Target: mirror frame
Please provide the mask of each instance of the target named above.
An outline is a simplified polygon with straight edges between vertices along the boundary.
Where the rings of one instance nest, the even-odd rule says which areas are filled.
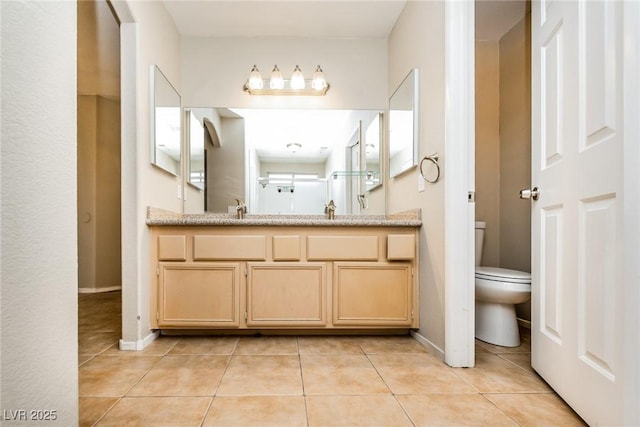
[[[184,108],[183,110],[185,113],[184,119],[185,127],[185,141],[186,153],[188,154],[187,161],[187,168],[186,172],[187,176],[186,183],[200,190],[204,191],[206,187],[206,137],[205,135],[207,131],[204,124],[197,117],[192,108]],[[194,153],[194,136],[192,133],[192,129],[195,123],[198,127],[202,127],[202,135],[203,139],[202,143],[201,152]],[[200,169],[194,166],[196,154],[202,156],[202,166],[201,170],[202,174],[202,181],[194,181],[193,176],[193,172],[200,172]]]
[[[412,69],[400,84],[389,100],[389,121],[388,156],[389,178],[394,178],[417,166],[418,161],[419,123],[419,113],[418,109],[419,99],[419,86],[418,69]],[[411,134],[413,142],[409,143],[405,140],[398,145],[398,139],[393,137],[392,131],[394,128],[394,110],[399,111],[411,110],[412,125]],[[392,158],[391,154],[394,149],[394,144],[400,147],[400,151],[408,150],[412,150],[409,162],[405,162],[399,167],[392,168]],[[410,96],[410,102],[407,101]]]
[[[365,179],[364,192],[370,192],[383,186],[383,157],[382,157],[384,142],[383,144],[384,134],[384,113],[381,112],[369,125],[365,131],[364,129],[364,140],[365,144],[364,149],[365,152],[364,157],[365,158],[364,167],[365,174],[369,174],[370,170],[368,164],[366,151],[366,147],[369,143],[367,137],[369,130],[375,121],[377,121],[378,146],[376,150],[378,162],[378,169],[377,171],[378,183],[370,185],[366,183],[367,175],[365,175]]]
[[[182,151],[183,147],[182,126],[182,114],[181,97],[175,88],[169,81],[157,65],[151,65],[150,70],[150,139],[150,163],[154,166],[174,176],[180,176],[182,168]],[[162,150],[158,147],[156,139],[157,135],[158,116],[156,109],[163,106],[158,104],[158,94],[161,89],[166,89],[167,98],[176,98],[171,101],[177,100],[176,111],[179,122],[178,137],[178,142],[179,150],[176,170],[172,170],[168,167],[160,162],[158,157],[158,152]]]

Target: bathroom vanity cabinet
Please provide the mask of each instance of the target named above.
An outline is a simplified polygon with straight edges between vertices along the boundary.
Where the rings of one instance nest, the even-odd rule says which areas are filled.
[[[322,218],[254,218],[237,219],[204,215],[182,215],[174,221],[151,216],[147,219],[151,233],[151,327],[161,329],[311,329],[315,330],[413,328],[418,326],[418,257],[417,234],[420,220],[366,219],[326,220]]]

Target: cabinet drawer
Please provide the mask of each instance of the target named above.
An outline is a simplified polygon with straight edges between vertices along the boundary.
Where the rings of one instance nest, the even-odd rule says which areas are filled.
[[[307,241],[307,258],[310,260],[378,260],[378,236],[308,236]]]
[[[273,236],[273,261],[299,261],[301,258],[301,240],[299,235],[293,235],[289,236]]]
[[[266,237],[263,235],[194,235],[194,260],[266,260]]]
[[[182,235],[160,235],[158,238],[158,257],[159,261],[186,261],[186,236]]]
[[[387,258],[390,260],[413,260],[415,257],[416,248],[415,243],[415,236],[412,234],[390,234],[387,238]]]

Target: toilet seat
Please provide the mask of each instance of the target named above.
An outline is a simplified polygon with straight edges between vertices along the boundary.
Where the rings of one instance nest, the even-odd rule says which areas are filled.
[[[493,281],[509,283],[531,284],[531,273],[521,271],[501,268],[477,266],[475,272],[475,278]]]

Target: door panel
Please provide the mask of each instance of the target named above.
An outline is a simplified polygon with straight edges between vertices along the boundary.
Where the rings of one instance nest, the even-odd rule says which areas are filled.
[[[590,425],[623,425],[622,336],[624,313],[623,309],[622,246],[624,242],[622,208],[622,68],[622,2],[580,1],[532,2],[532,185],[540,187],[541,196],[532,206],[532,366],[572,407]]]
[[[562,336],[562,277],[561,273],[562,233],[562,207],[550,207],[542,210],[540,235],[543,240],[542,245],[545,249],[544,257],[541,261],[540,272],[540,288],[541,300],[540,311],[542,320],[543,332],[556,343],[561,344]]]

